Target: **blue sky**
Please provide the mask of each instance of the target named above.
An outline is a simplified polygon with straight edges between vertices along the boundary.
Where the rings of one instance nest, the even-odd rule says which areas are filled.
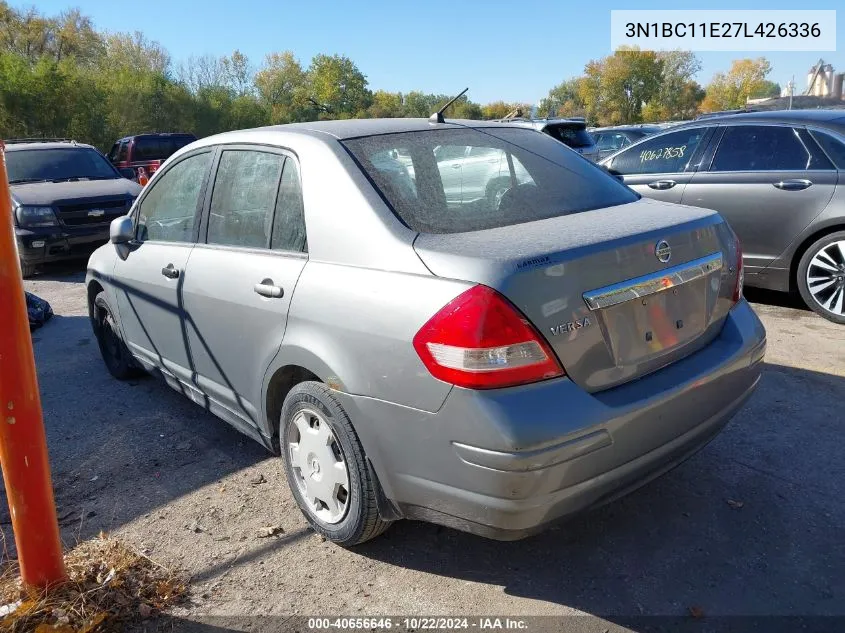
[[[111,0],[86,0],[81,9],[93,18],[98,28],[113,31],[139,31],[168,48],[175,62],[193,55],[223,55],[239,48],[256,66],[269,51],[292,50],[305,66],[315,53],[338,53],[350,57],[366,75],[372,89],[456,93],[468,85],[470,99],[483,103],[498,99],[533,103],[545,96],[551,86],[582,72],[585,62],[610,54],[610,9],[797,9],[802,3],[773,0],[757,2],[663,2],[643,0],[636,2],[527,2],[419,0],[415,2],[373,0],[360,2],[253,0],[189,2],[184,0],[146,0],[136,3]],[[806,70],[822,56],[839,71],[845,71],[845,9],[837,17],[837,52],[765,53],[774,68],[769,78],[784,85],[794,73],[798,91],[806,86]],[[706,84],[715,72],[726,70],[734,58],[761,55],[750,53],[698,53],[704,67],[697,80]],[[51,15],[75,5],[73,0],[37,0],[38,10]],[[844,6],[840,1],[814,1],[807,9],[836,9]]]

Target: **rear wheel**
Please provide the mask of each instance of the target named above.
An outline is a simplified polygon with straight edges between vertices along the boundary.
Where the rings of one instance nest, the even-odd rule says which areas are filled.
[[[135,364],[130,353],[122,339],[120,332],[106,298],[106,293],[102,291],[96,295],[92,312],[92,326],[104,361],[109,372],[117,379],[124,380],[137,376],[142,373]]]
[[[810,246],[801,258],[797,273],[797,286],[804,301],[810,308],[825,318],[836,323],[845,324],[845,230],[822,237]]]
[[[290,489],[301,510],[314,530],[329,540],[343,546],[353,546],[378,536],[389,526],[390,522],[382,520],[377,509],[377,484],[368,467],[363,449],[346,413],[329,389],[323,383],[308,381],[297,385],[288,393],[283,406],[280,424],[281,452]]]

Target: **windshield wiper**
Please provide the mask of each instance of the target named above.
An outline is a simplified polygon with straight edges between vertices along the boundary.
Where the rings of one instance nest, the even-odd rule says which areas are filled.
[[[30,183],[43,182],[47,182],[47,179],[39,178],[22,178],[18,179],[9,180],[9,184],[17,184]]]

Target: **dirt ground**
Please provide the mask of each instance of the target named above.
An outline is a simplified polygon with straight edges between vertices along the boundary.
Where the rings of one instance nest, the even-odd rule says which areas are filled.
[[[204,616],[421,614],[430,615],[592,615],[611,626],[641,615],[705,616],[845,616],[845,451],[845,328],[825,321],[787,297],[753,292],[750,297],[768,330],[769,348],[764,377],[752,400],[714,442],[682,466],[626,498],[528,540],[503,544],[428,524],[405,521],[395,524],[383,537],[348,552],[311,533],[288,491],[280,459],[151,377],[123,384],[109,377],[88,324],[82,273],[77,269],[49,270],[25,286],[52,303],[56,318],[33,335],[62,534],[67,545],[107,530],[134,544],[155,560],[184,569],[192,578],[192,602],[175,614],[183,624]],[[285,532],[274,537],[260,538],[262,528],[279,525]],[[7,539],[12,539],[4,502],[0,522]]]

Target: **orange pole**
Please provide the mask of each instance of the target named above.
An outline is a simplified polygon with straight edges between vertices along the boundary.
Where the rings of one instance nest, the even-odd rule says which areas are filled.
[[[62,581],[66,576],[52,487],[45,433],[23,285],[14,240],[11,201],[2,142],[0,142],[0,460],[9,505],[22,579],[25,585],[42,588]]]

